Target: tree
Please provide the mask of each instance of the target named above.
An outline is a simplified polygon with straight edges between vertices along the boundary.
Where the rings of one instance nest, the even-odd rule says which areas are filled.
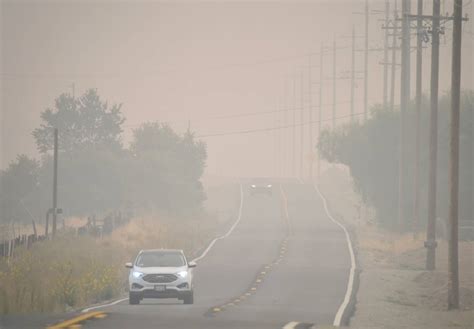
[[[34,130],[33,133],[38,148],[41,153],[46,153],[53,149],[53,134],[54,128],[58,128],[60,135],[60,150],[70,153],[78,149],[90,146],[97,146],[102,145],[110,148],[117,149],[121,149],[121,136],[122,130],[121,126],[125,120],[121,112],[121,105],[114,104],[110,108],[107,102],[101,100],[96,89],[89,89],[80,98],[75,98],[68,94],[62,94],[55,100],[55,109],[47,109],[41,113],[41,118],[43,122],[40,127]]]
[[[134,131],[130,151],[133,157],[133,169],[132,178],[135,203],[142,203],[148,207],[163,209],[174,212],[195,209],[201,206],[204,196],[202,185],[200,179],[204,170],[206,156],[206,149],[204,143],[195,141],[193,135],[189,132],[181,136],[174,132],[167,124],[153,123],[146,123]]]
[[[324,158],[330,162],[344,164],[349,167],[354,180],[355,188],[362,197],[376,209],[379,221],[390,226],[395,223],[397,211],[398,158],[399,146],[398,140],[400,112],[386,109],[377,106],[372,109],[372,117],[363,124],[353,124],[342,127],[335,131],[326,131],[322,132],[318,148]],[[460,170],[460,194],[459,213],[461,219],[472,220],[474,189],[472,169],[474,165],[473,147],[474,141],[473,133],[474,117],[474,91],[465,91],[462,95],[461,103]],[[448,146],[449,126],[449,94],[440,99],[439,110],[439,125],[438,188],[438,213],[441,218],[447,218],[448,182],[448,168],[449,150]],[[428,129],[429,103],[424,99],[420,122],[424,123],[421,127],[421,144],[420,167],[427,168],[429,159],[428,146]],[[414,178],[415,150],[414,146],[407,148],[406,161],[407,182],[413,182]],[[404,216],[409,222],[413,213],[413,188],[407,188],[403,201],[405,211]],[[420,178],[420,194],[427,196],[428,182],[427,173],[423,172]],[[414,124],[410,124],[407,128],[406,140],[414,140],[415,136]],[[427,205],[426,198],[421,199],[421,219],[427,219]],[[407,122],[414,123],[415,110],[412,103],[407,112]]]
[[[37,198],[39,190],[39,164],[36,160],[28,158],[26,155],[18,155],[16,160],[10,163],[7,169],[0,172],[0,221],[4,222],[17,221],[29,221],[31,212],[38,216],[38,207]]]
[[[134,130],[133,139],[129,149],[123,149],[121,141],[121,126],[124,121],[121,111],[121,106],[115,105],[109,108],[108,104],[100,99],[95,89],[90,89],[78,99],[65,94],[59,96],[56,100],[54,109],[47,109],[41,115],[43,122],[33,133],[38,147],[42,154],[40,162],[21,156],[4,171],[0,173],[0,221],[7,221],[29,219],[30,212],[35,218],[43,217],[52,204],[53,159],[51,153],[54,127],[59,129],[58,205],[64,210],[64,216],[79,216],[104,213],[130,204],[141,210],[163,210],[173,213],[191,212],[200,209],[205,196],[200,180],[204,170],[206,157],[206,148],[204,143],[195,140],[191,131],[180,136],[167,125],[156,123],[147,123]]]
[[[126,165],[128,156],[126,151],[119,152],[105,148],[98,148],[88,147],[78,149],[71,153],[61,152],[58,168],[58,203],[64,210],[64,215],[83,216],[102,213],[121,208],[127,199],[127,187],[128,183],[126,174],[129,169]],[[44,193],[42,200],[46,209],[51,205],[52,199],[51,195],[53,175],[53,159],[51,155],[43,156],[42,166],[40,172],[40,185]]]

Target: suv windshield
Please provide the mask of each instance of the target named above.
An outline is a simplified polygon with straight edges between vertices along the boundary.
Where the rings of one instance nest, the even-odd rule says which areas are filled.
[[[140,267],[180,267],[185,265],[185,261],[183,255],[178,252],[145,252],[140,254],[135,264]]]

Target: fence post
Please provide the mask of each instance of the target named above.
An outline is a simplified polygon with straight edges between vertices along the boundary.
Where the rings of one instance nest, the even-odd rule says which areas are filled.
[[[34,235],[37,236],[37,231],[35,221],[36,220],[32,219],[32,223]]]
[[[15,241],[15,239],[11,240],[10,239],[9,254],[9,258],[13,257],[13,252]]]

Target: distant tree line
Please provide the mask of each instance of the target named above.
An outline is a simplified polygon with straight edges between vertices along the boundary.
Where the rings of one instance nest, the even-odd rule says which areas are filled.
[[[193,133],[189,131],[180,136],[165,123],[144,123],[133,131],[133,136],[129,147],[124,147],[122,139],[124,118],[120,105],[110,105],[100,97],[95,89],[90,89],[77,99],[67,94],[62,94],[56,99],[54,108],[47,109],[41,113],[42,124],[32,132],[41,155],[40,159],[34,159],[25,155],[20,155],[4,170],[0,172],[0,222],[7,223],[42,218],[51,204],[53,165],[52,153],[54,128],[59,128],[59,169],[58,202],[67,215],[82,216],[127,207],[144,210],[157,210],[174,214],[199,210],[205,197],[200,180],[204,170],[207,155],[205,143],[195,140]]]
[[[318,147],[323,157],[331,163],[340,163],[348,166],[354,180],[355,188],[365,201],[374,206],[379,221],[389,227],[396,222],[398,211],[398,199],[400,111],[387,109],[377,106],[372,109],[370,119],[365,123],[353,123],[333,131],[322,131]],[[459,219],[472,221],[474,212],[474,159],[474,91],[463,91],[461,102],[460,165],[460,190]],[[437,190],[437,217],[447,219],[449,201],[448,180],[450,119],[450,95],[446,94],[440,99],[439,108]],[[405,158],[406,189],[404,195],[404,216],[406,226],[414,216],[415,128],[415,111],[413,103],[407,111],[407,126],[405,131],[407,143]],[[429,157],[429,99],[424,99],[421,113],[420,194],[420,210],[421,225],[427,218],[427,201]]]

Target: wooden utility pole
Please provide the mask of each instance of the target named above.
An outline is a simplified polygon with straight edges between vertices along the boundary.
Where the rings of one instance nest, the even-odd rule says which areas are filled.
[[[388,105],[388,58],[389,36],[389,29],[385,29],[384,38],[384,53],[383,76],[383,105],[384,109],[386,109]],[[385,21],[384,26],[388,28],[389,22],[390,8],[390,4],[389,0],[385,0]],[[353,34],[354,36],[354,32],[353,30]]]
[[[300,81],[301,86],[300,91],[301,102],[300,111],[300,169],[299,176],[302,180],[304,176],[303,166],[304,162],[304,71],[302,68],[301,72]]]
[[[391,75],[391,81],[390,102],[390,108],[393,112],[394,108],[395,98],[396,69],[397,53],[398,24],[397,1],[395,0],[394,6],[393,17],[393,29],[392,40],[392,44]]]
[[[319,81],[319,96],[318,123],[318,143],[319,141],[319,137],[321,133],[322,123],[322,113],[323,81],[323,67],[324,51],[324,47],[323,43],[321,43],[320,52],[320,68],[319,74],[320,72]],[[318,150],[317,169],[318,180],[320,177],[320,154]]]
[[[405,165],[405,151],[406,143],[405,139],[406,113],[408,109],[410,97],[410,22],[409,18],[410,10],[410,0],[402,0],[402,33],[401,50],[402,54],[401,63],[401,77],[400,126],[399,132],[400,136],[399,141],[399,175],[398,198],[398,223],[399,229],[403,228],[405,222],[404,218],[405,178],[405,173],[404,169]]]
[[[414,185],[415,183],[414,192],[414,213],[413,228],[415,235],[417,231],[419,223],[419,215],[420,209],[419,205],[420,193],[419,181],[420,163],[420,118],[422,102],[422,66],[423,44],[423,19],[421,15],[423,15],[423,0],[417,0],[417,41],[416,64],[416,101],[415,124],[415,162]]]
[[[365,0],[365,34],[364,67],[364,123],[367,119],[368,105],[368,66],[369,44],[369,9],[368,0]]]
[[[286,128],[280,128],[282,143],[282,176],[286,178],[287,172],[288,157],[288,138],[286,138],[287,132]],[[285,80],[284,87],[284,97],[282,107],[283,105],[283,111],[281,112],[282,116],[282,127],[287,127],[288,123],[288,109],[287,102],[288,104],[287,97],[288,99],[287,90],[287,85]]]
[[[297,90],[296,75],[293,79],[293,101],[294,105],[292,121],[292,173],[293,177],[296,177],[296,113],[297,103],[296,98],[297,100]]]
[[[436,254],[436,216],[437,178],[437,157],[438,113],[439,72],[439,40],[440,18],[440,0],[433,0],[432,35],[431,73],[430,108],[430,131],[429,138],[430,144],[429,148],[428,201],[428,217],[425,247],[427,247],[426,270],[434,270],[436,266],[435,262]]]
[[[336,42],[334,38],[333,43],[333,90],[332,117],[332,128],[333,132],[335,130],[336,122]]]
[[[54,238],[56,234],[57,224],[57,198],[58,164],[58,128],[54,128],[54,153],[53,158],[54,156],[53,171],[53,191],[52,220],[52,237]]]
[[[350,98],[351,104],[350,106],[351,122],[354,122],[355,104],[354,105],[355,99],[355,53],[356,49],[355,48],[356,44],[355,39],[355,28],[353,24],[352,31],[352,39],[351,60],[351,93]]]
[[[313,176],[313,157],[314,151],[313,128],[313,118],[312,95],[312,71],[311,54],[309,54],[308,57],[308,115],[308,125],[309,123],[308,132],[308,138],[309,160],[308,177],[311,183],[312,182]]]
[[[459,309],[459,276],[458,253],[458,204],[459,182],[459,142],[460,120],[460,95],[461,73],[461,55],[462,33],[462,18],[463,0],[454,0],[454,6],[453,17],[454,21],[453,30],[452,63],[451,96],[451,121],[449,175],[449,189],[450,193],[449,206],[449,270],[448,293],[448,309]]]
[[[45,237],[48,237],[49,233],[49,218],[51,210],[52,209],[49,209],[46,214],[45,219],[45,234],[44,232]]]
[[[280,128],[279,130],[280,134],[281,146],[282,150],[281,157],[281,177],[285,177],[286,173],[287,153],[287,148],[286,146],[287,138],[285,138],[286,129],[284,128]],[[286,101],[284,96],[281,103],[281,106],[282,109],[280,113],[281,116],[280,121],[281,122],[280,126],[282,127],[286,127],[287,125],[287,118]]]
[[[275,129],[272,134],[273,134],[273,164],[274,176],[278,178],[278,171],[279,173],[278,164],[278,147],[277,134],[277,130]],[[278,122],[277,118],[278,116],[277,112],[276,112],[272,114],[273,125],[278,128]]]
[[[276,129],[274,139],[275,137],[276,151],[276,157],[275,161],[276,169],[276,173],[277,177],[281,177],[281,169],[282,167],[281,162],[282,158],[281,153],[282,155],[281,148],[281,134],[279,130],[280,129]],[[274,115],[275,125],[275,127],[281,127],[280,116],[281,107],[280,100],[278,100],[277,110]]]

